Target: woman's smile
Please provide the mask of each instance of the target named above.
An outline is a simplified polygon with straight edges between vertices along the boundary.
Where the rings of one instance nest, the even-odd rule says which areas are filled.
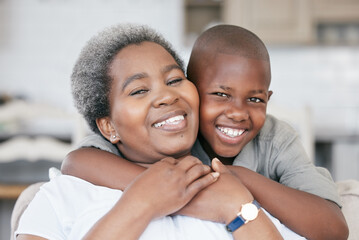
[[[186,128],[187,124],[187,114],[185,111],[181,110],[177,110],[165,114],[158,119],[156,121],[152,126],[157,129],[159,129],[167,131],[180,131]]]

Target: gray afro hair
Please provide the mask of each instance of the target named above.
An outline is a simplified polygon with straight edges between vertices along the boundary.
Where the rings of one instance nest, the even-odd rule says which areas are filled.
[[[172,47],[161,35],[152,29],[144,25],[124,24],[120,24],[115,26],[108,28],[91,38],[83,48],[77,61],[75,64],[71,78],[71,86],[75,105],[81,115],[82,114],[92,130],[96,133],[100,133],[97,127],[96,119],[108,116],[110,116],[110,103],[109,98],[112,80],[108,73],[112,61],[117,53],[127,46],[134,44],[139,44],[145,41],[149,41],[159,44],[169,52],[184,72],[184,64]]]

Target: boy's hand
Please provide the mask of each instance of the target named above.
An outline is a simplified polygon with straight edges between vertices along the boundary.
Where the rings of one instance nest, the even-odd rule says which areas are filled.
[[[212,169],[220,173],[219,179],[213,184],[204,189],[199,193],[183,208],[179,210],[176,214],[189,216],[206,220],[224,223],[228,224],[236,215],[240,209],[241,205],[252,201],[253,197],[247,188],[242,184],[240,180],[227,169],[227,167],[217,160],[215,158],[212,162]]]
[[[124,201],[129,198],[136,203],[132,206],[145,209],[153,218],[157,218],[171,214],[184,206],[200,191],[217,180],[219,174],[211,172],[210,167],[202,164],[197,158],[189,156],[179,160],[172,158],[166,158],[150,166],[147,170],[137,177],[125,191],[121,201]]]

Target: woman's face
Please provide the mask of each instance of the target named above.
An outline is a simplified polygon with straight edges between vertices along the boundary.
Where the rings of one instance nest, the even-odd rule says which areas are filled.
[[[130,45],[120,51],[115,57],[110,66],[109,75],[113,79],[110,97],[110,108],[111,115],[108,119],[117,137],[115,142],[126,158],[132,161],[143,163],[152,163],[168,156],[179,157],[188,154],[197,136],[199,99],[196,88],[185,76],[183,72],[172,56],[161,46],[152,42],[144,42],[138,45]]]

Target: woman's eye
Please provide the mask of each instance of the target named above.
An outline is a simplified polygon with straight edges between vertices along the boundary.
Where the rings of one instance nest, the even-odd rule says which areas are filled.
[[[173,85],[178,83],[182,81],[184,79],[182,78],[178,78],[168,81],[167,85]]]
[[[138,95],[143,94],[149,91],[144,89],[138,89],[140,90],[136,90],[130,93],[130,96]]]
[[[250,103],[251,102],[260,103],[260,102],[264,102],[262,99],[254,97],[253,97],[249,98]]]

